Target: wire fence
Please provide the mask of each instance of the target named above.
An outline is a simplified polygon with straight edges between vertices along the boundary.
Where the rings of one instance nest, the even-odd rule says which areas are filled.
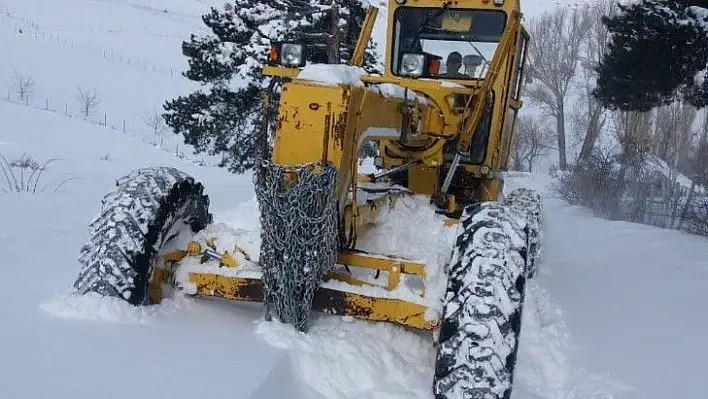
[[[23,106],[61,116],[130,136],[165,152],[169,153],[178,158],[190,161],[198,165],[205,166],[209,165],[213,166],[219,163],[210,157],[202,155],[198,156],[193,155],[191,146],[173,142],[169,138],[174,136],[166,125],[158,125],[161,121],[161,116],[148,113],[138,118],[133,119],[117,118],[113,119],[109,117],[108,113],[94,108],[88,109],[89,112],[77,112],[75,108],[81,108],[85,105],[76,100],[72,102],[66,101],[56,101],[46,98],[42,101],[36,101],[30,96],[26,95],[21,99],[12,90],[8,90],[7,96],[2,99],[6,102]],[[140,121],[137,124],[131,121]],[[84,107],[83,111],[88,110]]]
[[[168,66],[153,63],[134,55],[124,54],[93,45],[76,41],[66,36],[44,30],[42,26],[34,20],[20,16],[0,6],[0,25],[18,35],[23,35],[30,38],[47,42],[65,48],[80,52],[111,63],[124,65],[140,71],[171,78],[179,79],[183,78],[180,71]],[[101,33],[121,33],[120,31],[102,28],[86,27],[75,30],[72,26],[71,30],[90,34]],[[133,32],[134,34],[167,38],[176,38],[177,36],[163,32],[145,31],[143,32]]]

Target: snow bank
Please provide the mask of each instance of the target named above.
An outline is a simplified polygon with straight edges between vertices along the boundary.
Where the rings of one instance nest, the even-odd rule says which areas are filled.
[[[523,383],[524,390],[540,397],[552,399],[577,398],[612,398],[613,393],[629,389],[625,385],[615,382],[607,376],[594,375],[574,365],[572,361],[572,337],[564,320],[562,310],[550,300],[550,294],[535,281],[527,281],[527,295],[523,314],[518,363],[515,375],[518,381]]]
[[[296,378],[310,385],[312,389],[326,398],[347,399],[430,399],[435,358],[435,353],[430,336],[426,334],[417,335],[391,324],[362,322],[347,318],[318,315],[307,334],[299,333],[291,327],[277,322],[260,322],[255,331],[272,345],[290,351]]]
[[[158,318],[170,315],[191,308],[193,300],[177,294],[172,298],[168,298],[162,301],[160,305],[145,307],[136,307],[120,299],[100,296],[94,293],[81,296],[69,295],[55,297],[40,304],[40,309],[54,316],[67,319],[84,320],[125,324],[147,324]]]
[[[670,181],[675,181],[683,188],[688,189],[691,187],[692,183],[691,179],[673,168],[666,162],[657,156],[649,153],[647,156],[646,164],[647,172],[652,173],[657,173],[663,176]],[[695,188],[697,192],[701,193],[703,192],[703,188],[697,185]]]
[[[430,308],[425,318],[436,319],[442,314],[442,303],[440,299],[444,294],[447,281],[444,269],[450,258],[455,237],[457,226],[444,226],[445,216],[436,214],[427,197],[421,196],[400,198],[392,209],[382,209],[375,228],[360,234],[357,241],[358,248],[371,253],[402,257],[424,262],[426,274],[424,304]],[[412,277],[406,276],[402,289],[406,289],[405,285]]]

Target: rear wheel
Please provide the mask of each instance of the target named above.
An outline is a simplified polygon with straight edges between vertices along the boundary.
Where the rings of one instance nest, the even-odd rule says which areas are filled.
[[[523,216],[510,208],[498,203],[482,203],[467,207],[460,220],[457,237],[449,270],[442,324],[438,339],[438,350],[433,389],[437,399],[483,398],[488,399],[510,398],[521,324],[522,305],[524,300],[526,276],[527,229]]]
[[[518,188],[509,193],[504,200],[505,204],[521,213],[525,217],[528,227],[528,257],[527,278],[533,278],[538,273],[538,265],[541,257],[543,234],[542,201],[540,194],[532,189],[526,188]]]
[[[148,289],[152,275],[155,256],[164,245],[184,231],[195,233],[205,228],[213,220],[208,211],[209,199],[203,192],[203,184],[195,182],[193,178],[174,168],[166,167],[151,167],[134,171],[118,180],[116,189],[102,199],[102,212],[90,225],[90,239],[82,248],[79,259],[81,267],[78,277],[74,284],[77,293],[82,294],[94,292],[104,296],[118,297],[136,305],[149,304]]]

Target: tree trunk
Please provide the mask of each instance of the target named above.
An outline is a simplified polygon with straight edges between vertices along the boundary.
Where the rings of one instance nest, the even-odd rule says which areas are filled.
[[[559,169],[562,171],[567,171],[566,147],[565,132],[565,118],[563,101],[561,99],[558,103],[558,110],[556,114],[556,128],[558,145],[559,159]]]
[[[327,52],[328,64],[339,64],[341,59],[340,54],[340,33],[339,24],[340,14],[338,5],[335,2],[330,10],[330,36],[328,44]]]
[[[513,166],[514,170],[519,171],[523,171],[523,167],[521,159],[518,157],[513,157]]]
[[[599,122],[603,112],[602,105],[599,103],[595,103],[591,109],[589,116],[588,125],[579,156],[578,157],[578,163],[581,163],[587,160],[590,156],[604,123]]]

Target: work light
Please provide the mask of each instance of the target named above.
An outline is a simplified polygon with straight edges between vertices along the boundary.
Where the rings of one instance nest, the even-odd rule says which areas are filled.
[[[399,70],[399,74],[403,76],[418,77],[422,75],[424,70],[425,64],[425,58],[424,54],[416,53],[403,53],[401,59]]]

